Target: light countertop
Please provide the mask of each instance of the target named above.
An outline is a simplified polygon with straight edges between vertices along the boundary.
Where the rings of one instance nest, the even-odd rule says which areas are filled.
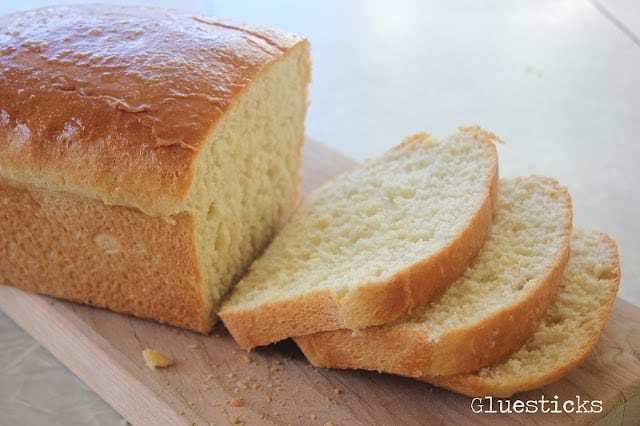
[[[640,95],[640,2],[616,0],[544,0],[536,2],[490,1],[422,1],[418,0],[360,1],[185,1],[153,1],[161,5],[255,22],[303,34],[312,41],[313,79],[306,133],[358,161],[376,155],[401,141],[403,137],[423,130],[435,135],[445,135],[460,125],[478,124],[498,134],[506,143],[499,147],[501,176],[514,176],[534,173],[555,176],[573,195],[574,225],[598,229],[610,234],[619,244],[623,275],[619,296],[640,306],[640,221],[636,220],[640,197]],[[122,418],[6,316],[0,313],[0,424],[121,424]],[[0,13],[63,2],[27,1],[0,4]]]

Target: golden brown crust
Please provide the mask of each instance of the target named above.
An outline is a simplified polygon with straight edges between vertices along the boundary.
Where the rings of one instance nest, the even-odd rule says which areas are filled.
[[[553,260],[553,265],[538,281],[527,294],[526,298],[521,299],[468,327],[447,332],[436,341],[427,340],[427,329],[398,327],[393,325],[367,328],[352,334],[349,330],[337,330],[293,338],[314,366],[333,368],[354,368],[383,371],[404,376],[413,377],[448,375],[473,371],[502,360],[521,347],[531,335],[542,319],[547,307],[552,299],[568,258],[572,223],[572,212],[568,207],[564,223],[563,244]],[[566,190],[556,185],[559,192],[565,197],[567,205],[571,206],[571,198]]]
[[[261,71],[303,39],[274,30],[181,12],[137,7],[85,5],[52,7],[0,17],[0,121],[0,177],[48,189],[72,192],[112,204],[135,207],[149,214],[166,216],[183,211],[185,198],[192,180],[194,160],[206,136],[238,96]]]
[[[202,332],[208,332],[211,326],[210,316],[202,299],[193,232],[193,220],[189,214],[183,213],[166,219],[150,217],[134,209],[108,205],[72,195],[29,188],[18,188],[0,179],[0,283],[39,293],[106,308]]]
[[[477,255],[482,247],[491,227],[498,182],[498,162],[495,146],[487,139],[480,139],[479,143],[484,144],[492,157],[494,166],[486,176],[484,197],[469,221],[453,241],[428,258],[403,270],[387,281],[362,285],[346,294],[332,294],[328,291],[319,291],[294,300],[283,299],[251,309],[222,310],[219,315],[238,344],[245,349],[268,344],[294,336],[306,335],[322,331],[346,328],[355,330],[370,326],[389,323],[416,306],[420,306],[441,295],[464,271]],[[424,139],[426,135],[422,134],[404,141],[401,145]]]
[[[493,396],[498,397],[509,397],[516,393],[527,391],[539,388],[556,381],[568,374],[580,365],[587,357],[596,344],[603,329],[616,296],[620,280],[620,272],[619,255],[616,243],[606,234],[596,231],[587,231],[598,236],[604,245],[608,246],[611,257],[610,263],[614,268],[606,270],[609,274],[598,278],[607,281],[608,290],[607,299],[600,304],[599,320],[594,328],[590,332],[589,338],[579,347],[575,348],[572,356],[559,365],[555,365],[550,370],[541,365],[536,374],[531,376],[514,378],[510,381],[499,382],[486,380],[475,374],[459,374],[455,375],[423,378],[424,381],[473,397]]]

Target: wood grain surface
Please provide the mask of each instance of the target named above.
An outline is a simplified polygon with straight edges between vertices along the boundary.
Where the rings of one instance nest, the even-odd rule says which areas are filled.
[[[210,337],[102,310],[31,294],[0,285],[0,308],[92,388],[134,425],[229,424],[332,424],[337,425],[372,424],[510,424],[516,422],[540,424],[559,423],[589,424],[596,422],[619,424],[638,424],[640,417],[640,308],[620,299],[616,301],[603,334],[596,348],[583,365],[563,379],[542,389],[516,395],[512,399],[528,400],[539,399],[543,395],[549,400],[602,400],[602,413],[578,414],[538,413],[532,414],[474,414],[469,398],[416,381],[372,372],[323,370],[311,367],[293,343],[289,341],[247,352],[240,349],[222,326],[218,325]],[[354,162],[310,140],[304,150],[302,189],[304,193],[353,166]],[[175,359],[176,364],[166,369],[152,370],[146,367],[141,354],[144,348],[154,348]]]

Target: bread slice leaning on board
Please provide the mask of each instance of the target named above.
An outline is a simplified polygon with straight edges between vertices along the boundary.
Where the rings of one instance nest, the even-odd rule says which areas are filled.
[[[349,330],[339,330],[295,337],[296,342],[313,365],[334,368],[354,368],[380,371],[411,377],[447,375],[473,371],[504,359],[523,345],[538,326],[554,294],[568,258],[572,220],[572,205],[568,192],[551,178],[532,176],[500,181],[494,222],[486,243],[475,261],[441,298],[421,307],[390,324],[363,329],[355,333]]]
[[[494,144],[496,136],[477,127],[469,127],[442,139],[421,134],[410,137],[397,147],[328,183],[308,196],[264,253],[252,266],[224,303],[219,315],[234,338],[244,349],[267,344],[293,336],[343,328],[356,329],[390,322],[405,313],[441,295],[469,265],[483,245],[491,226],[498,174],[497,154]]]
[[[614,241],[605,234],[595,231],[575,229],[571,241],[571,254],[557,292],[540,325],[526,344],[505,361],[467,374],[422,378],[428,382],[472,397],[508,397],[516,393],[536,389],[558,380],[580,365],[594,348],[603,329],[616,296],[620,280],[620,267],[617,247]]]

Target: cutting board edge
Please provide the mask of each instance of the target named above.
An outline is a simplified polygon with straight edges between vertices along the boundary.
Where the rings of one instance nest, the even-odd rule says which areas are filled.
[[[198,417],[195,412],[185,406],[182,413],[172,407],[179,406],[170,397],[171,393],[164,393],[162,397],[147,386],[140,378],[136,367],[99,334],[95,332],[69,309],[59,309],[56,305],[61,302],[46,296],[38,295],[8,286],[0,286],[0,309],[29,334],[67,368],[100,396],[116,411],[132,424],[181,425],[190,423],[185,419]],[[117,397],[119,383],[126,382],[138,397],[134,405],[124,403],[125,399]],[[65,341],[84,351],[69,351],[64,349]],[[91,353],[92,357],[72,356],[76,353]],[[140,403],[150,406],[148,410],[141,409]],[[165,403],[159,404],[149,404],[153,399]],[[56,340],[50,339],[51,334],[61,336]],[[23,308],[28,304],[33,310],[28,312]],[[34,317],[43,319],[43,321],[34,321]],[[157,410],[158,406],[165,407],[165,410]]]

